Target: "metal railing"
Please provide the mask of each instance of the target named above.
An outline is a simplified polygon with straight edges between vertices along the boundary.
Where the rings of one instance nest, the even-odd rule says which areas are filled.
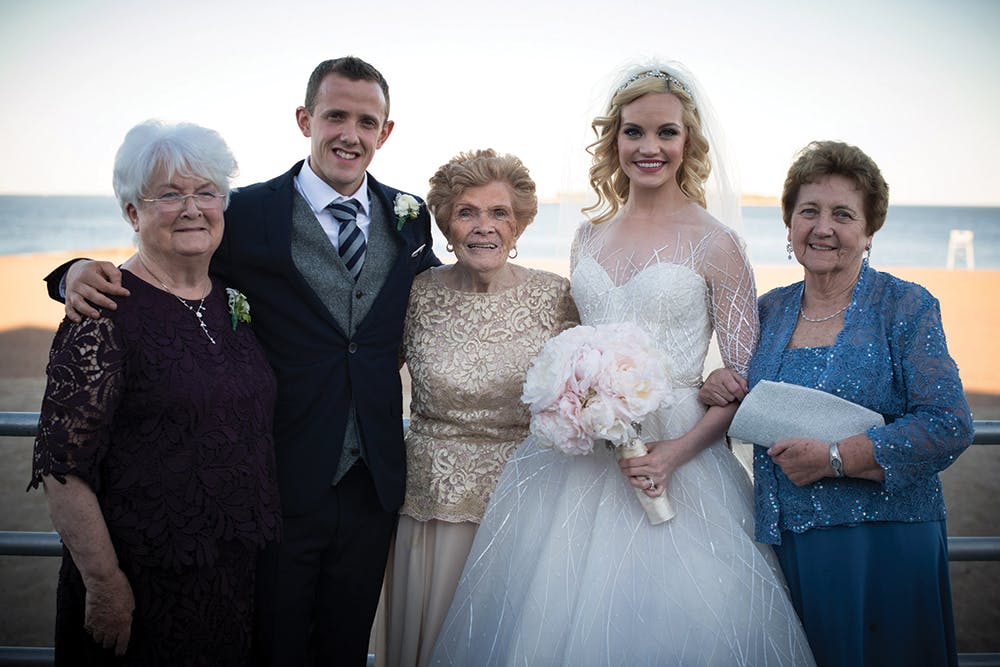
[[[34,532],[0,531],[0,555],[15,556],[62,556],[62,547],[58,534],[54,532]],[[1000,536],[981,536],[977,537],[948,537],[949,561],[1000,561]],[[50,667],[54,661],[53,648],[0,646],[0,667]],[[0,412],[0,436],[17,436],[32,437],[36,434],[39,412]],[[1000,421],[975,421],[974,445],[1000,445]],[[959,667],[1000,667],[1000,652],[992,653],[959,653]],[[370,654],[367,663],[372,666],[374,656]]]

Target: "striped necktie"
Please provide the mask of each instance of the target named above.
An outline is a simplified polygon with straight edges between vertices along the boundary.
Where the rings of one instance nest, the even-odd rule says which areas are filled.
[[[366,244],[364,236],[356,222],[356,218],[360,205],[354,198],[329,204],[327,208],[339,225],[338,242],[339,254],[352,278],[357,281],[364,263]]]

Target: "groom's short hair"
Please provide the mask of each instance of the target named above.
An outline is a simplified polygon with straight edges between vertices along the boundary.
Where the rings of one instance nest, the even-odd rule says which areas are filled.
[[[336,74],[353,81],[371,81],[379,85],[385,98],[385,121],[389,114],[389,90],[387,82],[383,76],[374,66],[359,58],[352,56],[346,56],[339,58],[323,61],[314,69],[308,81],[304,105],[305,109],[311,114],[314,109],[319,88],[326,76]]]

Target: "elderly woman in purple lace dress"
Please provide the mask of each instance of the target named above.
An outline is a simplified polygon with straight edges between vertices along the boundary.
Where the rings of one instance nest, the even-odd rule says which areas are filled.
[[[762,380],[780,381],[823,390],[883,414],[886,424],[832,443],[790,436],[769,447],[754,446],[756,539],[774,546],[818,665],[955,665],[957,660],[950,592],[944,503],[939,475],[972,441],[972,421],[956,365],[948,353],[937,300],[925,289],[869,267],[867,260],[875,233],[885,221],[889,190],[876,164],[858,148],[843,143],[824,141],[807,145],[789,169],[781,204],[789,241],[788,250],[804,267],[804,281],[771,291],[758,299],[762,338],[749,366],[749,388]],[[712,374],[699,395],[706,404],[742,399],[748,384],[727,370]]]
[[[96,319],[62,323],[53,342],[35,449],[31,486],[44,485],[52,518],[65,546],[58,585],[55,648],[57,665],[247,665],[249,656],[257,549],[278,537],[280,520],[271,432],[276,380],[250,327],[246,301],[208,276],[209,262],[222,237],[224,208],[237,163],[218,133],[192,124],[166,125],[151,120],[130,130],[116,156],[113,185],[124,215],[136,232],[137,252],[121,266],[122,286],[132,294]]]

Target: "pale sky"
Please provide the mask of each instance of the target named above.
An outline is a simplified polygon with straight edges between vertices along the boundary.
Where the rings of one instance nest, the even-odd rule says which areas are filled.
[[[141,3],[131,0],[0,0],[0,152],[0,194],[111,194],[112,159],[127,129],[148,118],[195,122],[220,131],[241,165],[239,185],[275,177],[308,153],[308,143],[295,126],[294,109],[301,104],[308,75],[319,61],[349,53],[378,66],[389,81],[396,128],[370,169],[383,182],[424,195],[432,171],[460,150],[489,147],[519,155],[531,170],[543,197],[587,189],[589,120],[604,101],[611,76],[628,63],[653,57],[682,61],[699,79],[720,117],[739,167],[744,193],[777,195],[794,152],[813,139],[839,139],[858,145],[877,161],[890,184],[892,204],[1000,205],[1000,2],[993,0],[844,0],[830,4],[805,1],[539,0],[402,0],[188,1]]]

